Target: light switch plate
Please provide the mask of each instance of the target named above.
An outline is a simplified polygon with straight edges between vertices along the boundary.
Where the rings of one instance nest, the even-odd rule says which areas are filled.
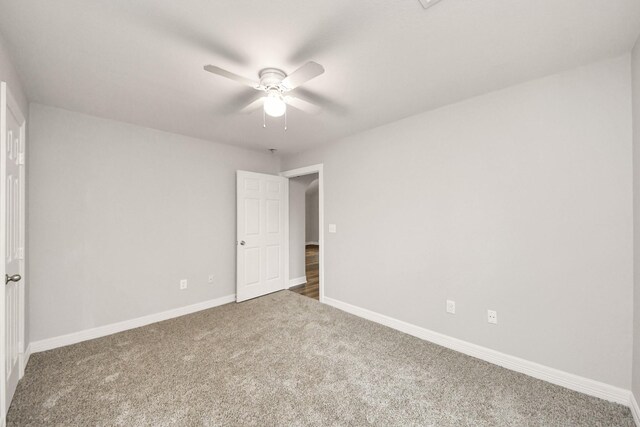
[[[337,229],[336,224],[329,224],[329,233],[336,233],[337,231]]]

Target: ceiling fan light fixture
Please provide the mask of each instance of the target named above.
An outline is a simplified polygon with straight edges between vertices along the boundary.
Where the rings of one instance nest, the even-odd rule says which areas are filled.
[[[281,94],[274,91],[271,91],[264,100],[264,110],[266,114],[272,117],[280,117],[285,114],[286,110],[286,104]]]
[[[313,61],[308,61],[292,73],[288,75],[282,70],[275,68],[265,68],[259,71],[259,83],[213,65],[205,65],[204,70],[211,73],[230,79],[259,91],[265,95],[253,101],[242,109],[241,113],[248,113],[263,106],[263,119],[268,115],[272,117],[278,117],[285,116],[285,131],[286,125],[287,104],[292,106],[296,109],[309,113],[318,113],[319,107],[312,102],[292,96],[285,96],[290,91],[323,74],[325,70],[321,65]],[[263,127],[266,127],[266,120],[263,120]]]

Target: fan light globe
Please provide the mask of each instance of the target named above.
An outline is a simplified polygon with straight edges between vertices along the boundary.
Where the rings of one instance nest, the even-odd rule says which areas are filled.
[[[286,109],[286,104],[282,98],[280,94],[271,92],[265,99],[264,102],[264,110],[266,114],[272,117],[280,117],[285,113]]]

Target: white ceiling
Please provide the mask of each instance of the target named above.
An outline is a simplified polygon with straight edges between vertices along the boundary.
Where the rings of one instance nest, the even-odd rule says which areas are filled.
[[[181,134],[254,148],[277,148],[285,152],[295,152],[407,116],[479,94],[629,51],[640,31],[640,0],[444,0],[425,11],[417,0],[135,0],[0,0],[0,30],[15,58],[31,101]],[[268,127],[263,129],[261,111],[248,115],[232,114],[256,93],[232,81],[204,72],[202,66],[210,63],[254,79],[259,68],[276,67],[289,72],[311,59],[323,65],[327,72],[304,86],[303,94],[325,102],[324,112],[312,116],[289,109],[289,130],[284,133],[282,119],[268,119]]]

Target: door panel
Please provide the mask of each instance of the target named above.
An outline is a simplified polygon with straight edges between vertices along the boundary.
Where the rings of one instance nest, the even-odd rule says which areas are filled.
[[[267,246],[267,261],[266,259],[267,266],[267,280],[272,280],[280,278],[280,266],[281,262],[280,257],[280,247],[276,245],[277,246]]]
[[[285,288],[283,251],[284,247],[284,223],[285,219],[284,205],[287,195],[287,180],[282,177],[243,171],[237,171],[237,178],[237,287],[236,298],[238,302],[280,290]]]
[[[0,340],[1,354],[4,361],[1,377],[2,391],[2,416],[5,416],[23,370],[20,364],[20,357],[23,352],[24,292],[22,281],[24,274],[24,173],[25,147],[24,134],[25,124],[24,119],[15,102],[8,92],[4,82],[0,89],[0,129],[1,135],[0,144],[2,156],[0,163],[0,180],[4,191],[0,200],[0,236],[3,241],[2,260],[2,277],[13,276],[14,280],[2,284],[2,305],[4,323],[0,332],[2,336]]]
[[[245,234],[248,235],[255,236],[260,234],[260,199],[246,199],[245,202]]]
[[[266,214],[267,216],[267,233],[276,234],[280,232],[280,216],[281,218],[280,209],[280,204],[279,200],[266,200],[267,210]]]
[[[244,285],[252,285],[259,284],[260,280],[260,266],[261,262],[260,252],[260,248],[248,248],[244,250],[245,269],[244,267],[245,275]]]

